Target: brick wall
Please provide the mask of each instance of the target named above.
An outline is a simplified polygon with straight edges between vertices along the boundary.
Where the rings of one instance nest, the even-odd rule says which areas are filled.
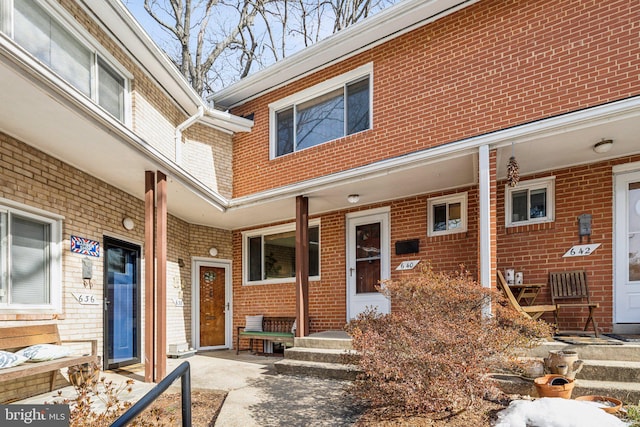
[[[586,269],[593,301],[601,304],[595,316],[600,328],[606,331],[611,331],[613,315],[613,180],[612,167],[616,164],[640,160],[640,155],[623,159],[567,168],[524,178],[522,180],[552,176],[556,176],[555,193],[555,221],[551,223],[506,228],[504,216],[504,182],[498,182],[497,224],[498,232],[498,269],[514,268],[523,272],[525,283],[548,283],[548,272]],[[577,216],[584,213],[592,214],[592,228],[591,243],[601,243],[600,247],[589,256],[563,258],[564,253],[573,246],[579,244]],[[583,329],[586,310],[579,311],[563,310],[560,329]],[[536,300],[537,303],[551,303],[549,290],[546,286]],[[552,315],[547,315],[547,320],[553,320]],[[584,245],[587,240],[583,238]]]
[[[137,60],[131,58],[126,48],[102,27],[95,24],[90,16],[73,0],[59,0],[62,6],[69,11],[78,22],[125,68],[134,76],[131,82],[131,128],[139,136],[169,159],[176,160],[175,127],[187,119],[182,109],[178,107],[170,95],[153,80],[145,70],[141,69]],[[196,123],[184,132],[189,139],[183,136],[183,149],[184,161],[181,166],[208,187],[226,196],[230,195],[232,186],[231,163],[231,135],[213,128]]]
[[[613,182],[612,167],[617,164],[639,161],[640,155],[626,158],[556,170],[521,178],[523,183],[530,179],[555,176],[555,221],[551,223],[505,228],[505,180],[497,183],[494,223],[496,235],[494,248],[498,269],[514,268],[524,273],[525,283],[548,283],[548,272],[586,269],[592,297],[601,306],[596,312],[596,319],[601,330],[610,331],[612,326],[613,260]],[[462,265],[477,279],[478,272],[478,194],[476,186],[392,201],[387,204],[391,209],[391,280],[408,278],[419,270],[399,272],[394,268],[405,260],[420,259],[423,264],[429,263],[438,271],[455,271]],[[350,212],[385,206],[378,204],[350,210],[330,213],[321,216],[321,280],[309,283],[309,306],[312,332],[342,328],[346,320],[346,222],[345,215]],[[295,316],[295,284],[278,284],[243,286],[241,267],[241,230],[233,232],[234,256],[233,281],[235,306],[233,326],[244,325],[244,316],[258,314]],[[468,191],[468,231],[464,233],[432,237],[427,237],[427,200],[431,197],[460,193]],[[586,257],[566,258],[561,257],[571,246],[579,244],[577,218],[582,213],[591,213],[593,226],[591,242],[602,244],[593,254]],[[581,329],[584,325],[586,310],[565,310],[559,326],[563,329]],[[419,238],[420,251],[416,254],[395,255],[394,246],[396,241]],[[547,286],[538,297],[537,303],[550,303],[550,294]],[[552,321],[554,317],[548,315],[545,319]],[[495,153],[492,166],[495,171]]]
[[[640,3],[634,0],[586,1],[578,0],[558,2],[551,0],[487,0],[475,4],[425,27],[416,30],[249,102],[232,112],[239,115],[255,113],[255,124],[251,133],[236,135],[234,145],[234,196],[241,196],[355,167],[410,152],[544,118],[640,94],[639,66],[640,42],[637,19],[640,14]],[[268,104],[369,62],[373,62],[373,129],[269,161],[268,132]]]
[[[70,252],[70,235],[76,235],[98,241],[103,249],[105,235],[140,245],[144,254],[144,202],[105,183],[0,132],[0,197],[55,214],[64,216],[62,231],[62,271],[63,297],[61,313],[42,315],[0,314],[0,327],[27,324],[57,322],[62,339],[97,339],[100,356],[104,347],[103,334],[103,305],[80,305],[71,292],[92,294],[101,302],[103,297],[103,256],[93,259],[93,279],[91,288],[84,287],[82,277],[82,260],[84,256]],[[191,342],[191,256],[207,257],[209,247],[217,246],[220,258],[231,258],[231,232],[190,224],[169,215],[168,219],[167,284],[167,343]],[[48,374],[9,383],[2,383],[0,402],[26,396],[23,392],[34,394],[47,391]],[[144,329],[144,260],[142,258],[140,283],[142,331]],[[124,230],[121,221],[126,216],[131,217],[137,226],[131,231]],[[178,298],[181,290],[183,294],[184,307],[177,307],[172,298]],[[77,350],[86,352],[86,348]]]
[[[383,204],[370,205],[322,215],[320,227],[321,280],[309,282],[309,315],[311,319],[311,332],[342,329],[346,322],[346,226],[346,214],[355,211],[373,209],[385,206],[390,206],[391,234],[391,280],[397,280],[419,272],[419,267],[413,271],[399,272],[394,268],[405,260],[420,259],[424,264],[428,262],[437,270],[458,270],[462,264],[474,275],[477,271],[477,227],[472,219],[477,217],[478,196],[476,188],[464,188],[448,193],[437,193],[398,200]],[[295,316],[295,283],[242,286],[242,229],[233,232],[234,257],[233,276],[234,308],[234,327],[244,325],[246,315],[264,314],[271,316]],[[427,237],[427,198],[468,191],[468,210],[470,222],[468,232],[443,236]],[[395,255],[395,241],[419,238],[420,253]]]

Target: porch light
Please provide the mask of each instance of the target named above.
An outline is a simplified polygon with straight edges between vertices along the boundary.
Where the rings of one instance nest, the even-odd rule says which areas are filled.
[[[606,140],[603,138],[600,142],[596,143],[593,147],[594,152],[600,154],[608,152],[612,148],[613,144],[613,140],[610,139]]]
[[[217,256],[218,252],[217,248],[213,247],[212,246],[209,250],[209,252],[210,256],[214,257]]]
[[[347,198],[348,202],[353,204],[358,203],[358,202],[360,198],[359,194],[351,194],[347,196]]]
[[[129,231],[133,230],[135,226],[135,224],[132,218],[128,217],[124,217],[122,221],[122,224],[125,229]]]

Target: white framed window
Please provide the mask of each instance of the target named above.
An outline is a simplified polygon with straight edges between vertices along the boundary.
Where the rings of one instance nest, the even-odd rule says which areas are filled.
[[[295,282],[295,233],[296,235],[295,224],[284,225],[243,232],[243,281],[244,285]],[[309,221],[309,277],[314,280],[319,280],[320,274],[320,221]]]
[[[457,194],[437,197],[428,199],[427,206],[428,229],[427,233],[428,237],[449,234],[461,233],[467,231],[467,201],[468,199],[467,192]]]
[[[0,200],[0,313],[52,313],[61,311],[61,217],[25,207],[16,203]]]
[[[270,113],[270,153],[272,159],[372,128],[372,79],[373,67],[370,63],[349,72],[326,81],[269,105]]]
[[[550,222],[554,221],[555,189],[555,176],[551,177],[521,181],[514,187],[505,186],[505,223],[507,227],[517,226],[535,223]]]
[[[126,123],[128,118],[129,80],[133,77],[109,54],[75,22],[74,18],[64,17],[69,14],[59,6],[43,1],[29,0],[0,0],[0,29],[10,37],[20,46],[63,79],[121,122]]]

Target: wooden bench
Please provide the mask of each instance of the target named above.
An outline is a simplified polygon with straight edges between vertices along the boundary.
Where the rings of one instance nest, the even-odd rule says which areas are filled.
[[[592,303],[587,281],[587,273],[583,270],[576,271],[554,272],[549,272],[549,280],[551,288],[551,294],[552,302],[557,305],[558,309],[555,314],[557,325],[560,309],[566,308],[588,308],[588,314],[583,331],[587,330],[590,322],[592,324],[595,337],[598,337],[598,329],[597,324],[594,318],[594,310],[599,307],[599,303]]]
[[[0,381],[8,381],[27,376],[51,372],[50,391],[54,390],[57,371],[61,369],[92,362],[98,363],[97,348],[97,340],[60,340],[57,324],[48,324],[44,325],[38,325],[7,327],[0,328],[0,350],[13,352],[37,344],[54,344],[59,345],[67,343],[91,343],[91,355],[69,356],[49,361],[31,362],[26,362],[20,365],[8,368],[0,369]]]
[[[253,340],[256,339],[264,341],[270,341],[284,344],[286,346],[292,347],[294,344],[294,334],[292,330],[296,317],[268,317],[264,316],[262,322],[262,331],[245,331],[245,326],[237,326],[236,355],[240,350],[240,339],[245,338],[250,340],[250,347],[242,350],[253,350]]]

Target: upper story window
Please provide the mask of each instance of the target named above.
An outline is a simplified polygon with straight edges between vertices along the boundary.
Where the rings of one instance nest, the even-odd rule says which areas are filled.
[[[525,181],[520,181],[516,187],[505,186],[506,227],[524,225],[532,223],[549,222],[554,221],[554,201],[555,177],[544,178]]]
[[[279,226],[243,233],[243,275],[245,284],[274,283],[294,282],[296,273],[295,265],[296,261],[295,253],[296,249],[295,240],[296,233],[294,224]],[[309,277],[318,278],[320,274],[319,221],[314,221],[309,224]]]
[[[60,310],[61,276],[61,258],[60,254],[61,218],[45,216],[13,207],[0,205],[0,312],[9,312],[18,313]]]
[[[125,122],[125,103],[128,86],[128,79],[112,65],[116,61],[108,60],[106,52],[98,52],[97,43],[90,42],[87,36],[80,36],[82,30],[75,30],[70,20],[65,21],[50,7],[43,3],[32,0],[0,0],[0,8],[10,12],[0,16],[0,29],[14,39],[14,41],[39,60],[50,68],[62,78],[99,105],[121,122]]]
[[[270,105],[271,125],[271,157],[273,158],[324,143],[335,139],[371,128],[372,65],[368,64],[343,75],[331,79],[301,92],[288,97]]]
[[[431,198],[427,201],[428,211],[428,237],[448,234],[467,232],[467,192],[458,194]]]

